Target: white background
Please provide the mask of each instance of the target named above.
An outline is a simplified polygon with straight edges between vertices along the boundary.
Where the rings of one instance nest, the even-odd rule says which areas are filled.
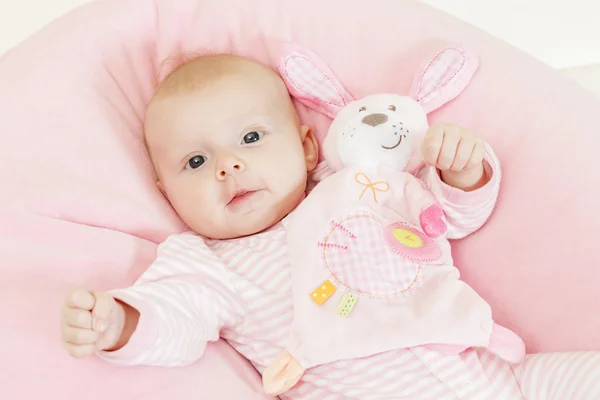
[[[594,0],[422,0],[422,1],[464,20],[490,33],[531,54],[552,67],[563,70],[566,74],[600,95],[600,5]],[[90,0],[0,0],[0,54],[19,42],[54,18],[75,7]]]

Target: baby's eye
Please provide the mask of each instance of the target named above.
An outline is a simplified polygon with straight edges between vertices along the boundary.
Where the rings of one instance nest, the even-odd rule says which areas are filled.
[[[389,108],[390,111],[396,111],[396,106],[394,105],[390,105]]]
[[[359,108],[359,112],[366,111],[366,107],[364,106],[363,106]]]
[[[188,161],[186,165],[186,169],[196,169],[203,165],[207,159],[203,156],[194,156]]]
[[[260,140],[260,138],[265,134],[262,132],[253,131],[248,133],[243,137],[242,144],[248,144],[256,142]]]

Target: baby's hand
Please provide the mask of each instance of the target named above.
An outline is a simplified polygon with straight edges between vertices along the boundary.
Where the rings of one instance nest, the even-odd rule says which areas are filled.
[[[99,351],[112,349],[118,342],[122,334],[125,322],[125,313],[123,307],[109,294],[101,292],[93,292],[83,289],[76,289],[69,294],[62,309],[61,324],[63,343],[68,353],[72,356],[78,358],[88,357]]]
[[[445,124],[433,124],[426,134],[422,146],[422,154],[426,164],[435,167],[441,171],[442,179],[448,185],[465,190],[473,190],[486,184],[483,162],[486,149],[484,141],[474,133],[455,125]]]

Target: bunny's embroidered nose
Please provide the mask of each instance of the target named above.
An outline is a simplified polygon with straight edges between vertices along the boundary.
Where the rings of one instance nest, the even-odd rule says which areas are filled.
[[[386,122],[387,122],[388,118],[387,115],[380,113],[373,113],[366,116],[362,119],[362,123],[363,123],[372,127],[375,127]]]

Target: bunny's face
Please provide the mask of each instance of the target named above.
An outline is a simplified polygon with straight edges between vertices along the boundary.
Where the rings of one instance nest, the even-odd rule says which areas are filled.
[[[424,110],[418,103],[408,97],[392,94],[375,94],[350,103],[343,108],[333,121],[323,147],[325,158],[329,160],[338,159],[340,164],[336,168],[378,164],[401,170],[405,169],[415,149],[419,146],[428,126],[427,118]]]
[[[322,144],[323,154],[330,168],[335,171],[347,167],[369,165],[384,165],[395,169],[413,172],[418,168],[422,160],[419,149],[428,126],[426,115],[452,100],[463,91],[479,66],[476,55],[461,45],[450,45],[440,50],[431,58],[425,61],[417,72],[408,96],[393,94],[375,94],[357,100],[347,91],[324,62],[308,49],[302,49],[290,43],[284,50],[284,55],[279,64],[279,71],[291,95],[307,106],[334,119]]]

